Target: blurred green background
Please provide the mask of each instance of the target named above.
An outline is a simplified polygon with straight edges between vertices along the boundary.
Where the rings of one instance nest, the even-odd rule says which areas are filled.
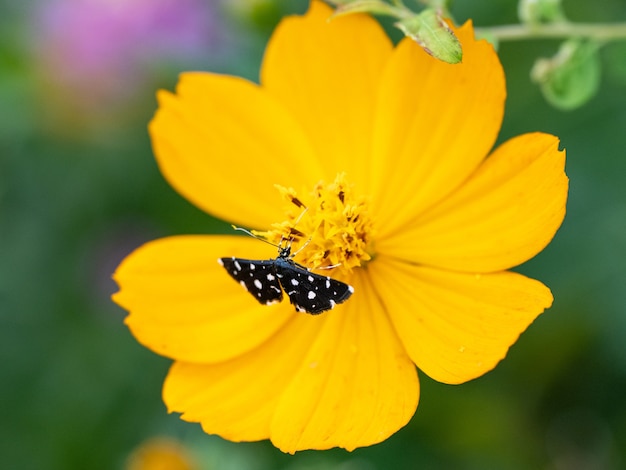
[[[155,110],[155,89],[174,87],[180,70],[209,70],[257,79],[264,45],[281,15],[304,12],[307,1],[128,0],[121,2],[58,0],[19,2],[0,0],[0,404],[0,467],[8,469],[122,469],[133,450],[154,436],[168,436],[180,442],[207,469],[343,469],[626,469],[626,44],[615,44],[602,49],[603,74],[599,94],[581,109],[564,113],[549,106],[528,77],[535,57],[554,55],[559,41],[540,40],[501,44],[499,52],[507,76],[508,102],[500,141],[524,132],[539,130],[558,135],[567,151],[567,172],[571,181],[567,218],[550,247],[517,270],[543,281],[554,291],[555,305],[535,322],[492,373],[459,387],[439,384],[420,373],[422,389],[420,407],[411,422],[386,442],[350,453],[340,450],[284,455],[266,442],[235,444],[202,433],[199,426],[167,414],[159,393],[170,362],[141,347],[122,324],[125,313],[109,300],[116,287],[109,277],[121,259],[144,241],[173,234],[218,232],[228,229],[189,204],[162,180],[153,158],[145,126]],[[474,0],[452,5],[458,22],[471,17],[477,26],[516,23],[515,0]],[[565,11],[573,21],[626,22],[626,3],[622,0],[565,0]]]

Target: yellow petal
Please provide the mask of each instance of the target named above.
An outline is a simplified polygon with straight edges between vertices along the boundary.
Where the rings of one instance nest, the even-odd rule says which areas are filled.
[[[534,133],[520,136],[510,140],[499,147],[459,190],[389,238],[378,242],[377,248],[380,252],[417,263],[470,272],[486,272],[503,270],[517,265],[533,257],[549,243],[564,218],[568,186],[568,180],[564,172],[565,153],[558,150],[558,138],[546,134]]]
[[[269,438],[271,420],[282,392],[302,364],[303,354],[315,338],[324,322],[306,314],[299,314],[294,316],[268,341],[244,355],[222,363],[208,365],[178,362],[173,365],[164,384],[163,397],[169,411],[183,413],[181,418],[187,421],[200,422],[205,432],[218,435],[233,441],[253,441]],[[293,306],[281,303],[281,309],[293,311]]]
[[[175,95],[164,91],[159,92],[159,109],[149,127],[155,154],[161,171],[170,184],[187,199],[214,216],[250,227],[265,229],[272,223],[280,219],[282,202],[273,185],[276,183],[287,186],[316,183],[322,174],[307,138],[285,108],[256,85],[240,78],[207,73],[187,73],[182,75]]]
[[[386,306],[395,328],[411,358],[420,369],[432,378],[441,382],[456,384],[478,377],[492,369],[506,354],[509,348],[535,318],[552,304],[552,296],[548,288],[538,281],[510,272],[502,272],[483,275],[451,272],[422,266],[417,266],[380,256],[372,265],[371,272],[374,283]]]
[[[461,64],[450,65],[431,57],[411,39],[404,39],[395,50],[384,72],[379,91],[374,129],[372,172],[376,186],[372,191],[372,206],[377,218],[380,237],[399,231],[413,217],[458,187],[475,169],[486,156],[494,143],[501,125],[505,96],[504,74],[496,53],[486,41],[474,41],[471,23],[456,31],[463,48],[463,60]]]
[[[349,450],[381,442],[407,423],[415,411],[418,401],[419,389],[415,367],[408,358],[363,271],[354,280],[355,294],[349,301],[326,314],[320,334],[310,344],[306,357],[281,396],[271,427],[271,440],[279,449],[290,453],[304,449],[323,449],[341,447]]]
[[[130,312],[125,322],[138,341],[156,353],[175,359],[196,362],[211,362],[224,360],[236,356],[257,346],[271,336],[294,314],[293,309],[280,309],[277,305],[269,306],[261,305],[232,278],[216,260],[220,257],[234,256],[255,259],[267,259],[276,255],[272,248],[251,238],[230,236],[180,236],[157,240],[146,244],[125,258],[113,276],[121,290],[113,296],[114,300]]]
[[[366,189],[366,175],[369,170],[367,163],[370,152],[375,110],[375,99],[382,69],[392,50],[392,44],[378,23],[368,15],[356,14],[328,20],[333,11],[321,1],[313,0],[306,15],[286,18],[278,25],[268,45],[262,67],[261,80],[263,88],[283,103],[297,119],[304,129],[322,163],[327,180],[332,180],[337,173],[345,171],[361,191]]]

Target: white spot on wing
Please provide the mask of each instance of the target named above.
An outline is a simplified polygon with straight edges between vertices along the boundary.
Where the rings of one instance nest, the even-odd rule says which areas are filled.
[[[257,279],[254,280],[254,284],[259,290],[263,287],[261,282]]]
[[[275,276],[273,274],[269,273],[268,272],[267,276],[266,276],[269,281],[273,281],[275,278]]]
[[[242,269],[241,265],[239,263],[237,260],[234,260],[234,264],[236,269],[238,270],[236,271],[241,271]]]
[[[291,284],[295,286],[299,285],[299,283],[296,279],[292,279],[291,282]]]
[[[218,258],[217,262],[222,266],[224,266],[224,264],[221,258]]]
[[[310,282],[313,282],[314,281],[314,277],[309,275],[308,277],[308,281]]]
[[[314,299],[316,296],[315,292],[311,291],[309,291],[308,294],[308,299]]]

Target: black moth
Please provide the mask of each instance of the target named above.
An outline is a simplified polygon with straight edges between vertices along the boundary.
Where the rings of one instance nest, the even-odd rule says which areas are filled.
[[[279,253],[277,259],[263,260],[251,260],[232,257],[218,259],[219,263],[226,269],[228,273],[262,304],[269,305],[281,301],[283,297],[282,289],[286,292],[297,311],[313,314],[319,314],[332,308],[348,299],[354,291],[353,287],[337,280],[311,272],[291,259],[291,247],[279,247]]]

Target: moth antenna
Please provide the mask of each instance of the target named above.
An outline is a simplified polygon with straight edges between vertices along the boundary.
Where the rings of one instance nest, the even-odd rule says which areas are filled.
[[[290,257],[292,258],[294,257],[302,251],[311,241],[312,237],[309,237],[309,238],[296,252],[292,253]]]
[[[294,229],[296,227],[303,217],[308,210],[308,207],[307,207],[303,205],[304,209],[303,210],[295,221],[293,225]]]
[[[282,247],[279,245],[277,245],[263,238],[256,235],[250,231],[241,227],[238,227],[234,225],[230,226],[236,231],[241,231],[256,239],[271,245],[280,249]],[[282,244],[282,239],[281,242]]]
[[[341,264],[342,263],[338,263],[336,264],[327,266],[323,266],[315,268],[316,269],[321,270],[332,269],[340,266]]]
[[[293,238],[286,238],[282,236],[279,244],[275,244],[263,238],[256,235],[250,231],[241,227],[238,227],[234,225],[230,226],[236,231],[241,231],[256,239],[264,242],[281,250],[286,250],[287,254],[290,251]],[[295,221],[293,225],[293,230],[298,236],[303,233],[295,229],[296,226],[300,221],[308,210],[308,208],[300,201],[296,198],[292,198],[292,202],[299,207],[303,207],[303,210]],[[305,244],[299,249],[294,253],[289,256],[291,258],[298,254],[302,249],[306,247],[311,240],[310,237]],[[287,247],[283,248],[283,243],[286,239],[287,243]]]
[[[291,227],[289,231],[290,231],[290,236],[300,237],[304,237],[305,235],[304,233],[300,231],[293,227]]]
[[[290,230],[290,234],[289,238],[282,236],[280,241],[278,245],[274,245],[281,249],[282,249],[282,245],[285,240],[287,241],[287,246],[286,248],[290,249],[292,244],[294,240],[292,234],[298,236],[303,236],[303,233],[295,229],[295,228],[308,210],[306,206],[295,197],[290,200],[299,207],[303,207],[304,208],[297,218],[293,224],[293,226]],[[298,251],[290,256],[291,257],[300,252],[306,245],[311,240],[309,239]]]

